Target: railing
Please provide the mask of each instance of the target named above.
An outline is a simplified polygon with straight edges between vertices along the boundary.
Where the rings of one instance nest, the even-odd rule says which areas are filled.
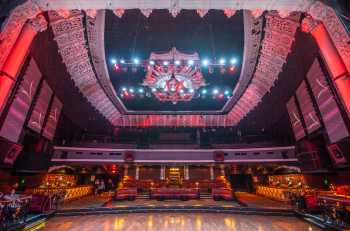
[[[331,224],[339,226],[343,228],[349,228],[350,226],[350,208],[349,210],[350,202],[350,197],[348,196],[319,196],[318,199],[322,214],[323,219],[325,223]]]
[[[27,215],[29,211],[31,196],[27,196],[14,200],[0,200],[0,230],[5,230],[10,227],[20,223],[23,223],[26,219]]]

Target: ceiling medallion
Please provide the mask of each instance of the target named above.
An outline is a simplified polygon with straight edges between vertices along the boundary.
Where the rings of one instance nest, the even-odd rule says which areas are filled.
[[[199,57],[198,53],[188,54],[179,52],[176,48],[172,48],[168,53],[156,53],[152,52],[149,58],[149,64],[146,76],[143,82],[143,85],[150,88],[155,97],[162,102],[171,102],[176,105],[180,101],[190,101],[195,95],[198,89],[206,85],[206,84],[200,69]]]

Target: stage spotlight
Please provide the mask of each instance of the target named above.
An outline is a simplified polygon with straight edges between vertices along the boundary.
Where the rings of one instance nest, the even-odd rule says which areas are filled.
[[[227,89],[224,93],[225,95],[229,95],[230,93],[229,89],[228,91]]]
[[[144,93],[144,89],[143,88],[139,88],[138,92],[140,93]]]
[[[137,58],[134,58],[133,61],[134,64],[139,64],[140,62],[141,61]]]
[[[204,66],[208,66],[209,64],[209,60],[208,59],[204,59],[202,62],[203,67]]]
[[[219,60],[219,64],[222,65],[224,65],[226,62],[226,60],[222,58]]]
[[[230,68],[229,66],[229,71],[230,73],[234,73],[236,68],[234,67],[236,66],[231,66]]]
[[[184,93],[184,90],[182,89],[181,88],[180,93]]]
[[[219,93],[219,90],[215,88],[214,90],[213,88],[213,94],[215,95]]]
[[[151,65],[155,65],[155,62],[152,60],[150,60],[149,63]]]
[[[151,90],[152,92],[156,92],[157,91],[156,88],[152,88]]]
[[[125,64],[125,60],[123,59],[121,59],[120,62],[121,64]]]
[[[123,86],[122,91],[127,91],[127,89],[128,88],[124,87]]]
[[[179,60],[175,60],[174,64],[177,66],[181,64],[181,61]]]
[[[164,61],[163,64],[164,66],[168,66],[169,64],[169,62],[168,61]]]
[[[109,61],[113,64],[116,64],[117,62],[117,60],[113,58]]]
[[[207,90],[206,89],[202,89],[201,93],[203,94],[207,94]]]
[[[129,91],[130,93],[134,93],[134,89],[132,88],[130,88]]]
[[[194,60],[188,60],[188,65],[193,65],[194,64]]]
[[[193,93],[194,91],[193,87],[192,89],[191,87],[189,90],[190,93]]]
[[[236,64],[237,63],[237,59],[236,58],[232,58],[230,61],[231,64]]]
[[[118,64],[114,64],[114,69],[117,73],[120,69],[120,66]]]

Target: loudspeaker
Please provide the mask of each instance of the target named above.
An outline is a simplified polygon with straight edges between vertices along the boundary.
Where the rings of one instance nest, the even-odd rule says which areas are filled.
[[[334,164],[335,165],[348,164],[350,160],[349,155],[350,150],[350,146],[349,142],[340,142],[342,143],[338,143],[332,144],[327,146],[330,156]]]
[[[12,166],[15,161],[22,150],[22,145],[0,138],[0,163],[7,165],[11,165]]]

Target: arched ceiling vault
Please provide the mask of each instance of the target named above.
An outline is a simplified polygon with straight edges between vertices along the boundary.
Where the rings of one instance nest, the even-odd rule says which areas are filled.
[[[22,28],[28,19],[32,19],[42,12],[49,12],[50,23],[63,60],[75,84],[91,104],[114,126],[234,126],[252,110],[258,105],[262,98],[273,86],[278,77],[290,51],[294,39],[294,35],[300,24],[301,13],[307,13],[315,19],[323,22],[348,70],[350,70],[350,39],[333,9],[316,0],[297,0],[293,1],[285,0],[246,1],[242,0],[227,1],[199,0],[188,1],[184,0],[168,0],[162,1],[150,0],[140,1],[136,0],[124,1],[101,0],[97,1],[69,0],[29,0],[14,9],[2,28],[0,36],[0,50],[5,52],[0,53],[0,68],[2,67]],[[195,9],[199,15],[205,15],[209,9],[216,9],[223,10],[226,15],[234,14],[236,10],[250,10],[249,14],[245,12],[245,45],[242,71],[239,83],[234,90],[234,96],[225,106],[223,115],[145,115],[128,115],[118,100],[107,75],[103,50],[97,48],[96,44],[103,44],[103,26],[103,9],[112,9],[117,16],[122,16],[125,9],[139,8],[143,14],[148,15],[155,9],[167,9],[174,17],[183,9]],[[254,26],[259,27],[263,32],[263,39],[261,33],[249,34]],[[264,17],[266,24],[263,29],[261,21]],[[258,46],[253,46],[256,42],[262,40]],[[84,37],[85,30],[87,30],[87,38]],[[87,24],[82,20],[86,16]]]

